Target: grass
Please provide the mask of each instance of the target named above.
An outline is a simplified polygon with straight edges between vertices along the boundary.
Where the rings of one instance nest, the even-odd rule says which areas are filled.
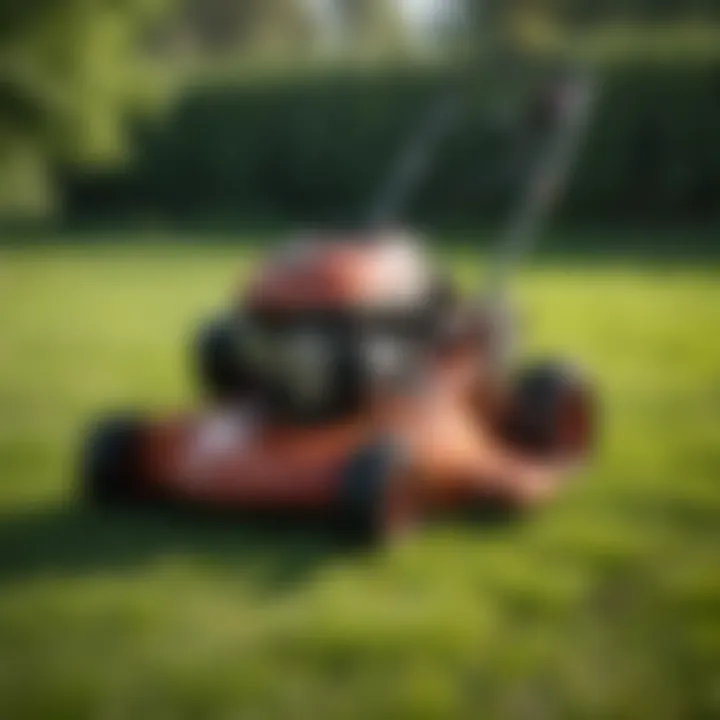
[[[433,528],[406,546],[374,557],[338,555],[327,539],[304,530],[263,531],[188,517],[146,516],[102,519],[83,512],[72,502],[76,446],[89,417],[111,406],[161,408],[187,403],[193,395],[184,352],[189,328],[220,301],[248,266],[249,250],[128,247],[0,250],[0,718],[144,718],[487,717],[510,718],[601,717],[652,718],[711,717],[720,711],[720,267],[685,264],[645,266],[636,262],[550,259],[521,275],[517,290],[528,315],[530,348],[578,357],[595,371],[604,397],[604,433],[597,462],[556,504],[520,525],[492,528],[451,525]],[[466,257],[448,256],[469,283]]]

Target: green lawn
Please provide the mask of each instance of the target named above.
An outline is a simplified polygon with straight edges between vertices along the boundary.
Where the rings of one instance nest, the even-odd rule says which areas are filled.
[[[449,525],[433,528],[407,545],[373,557],[343,556],[324,537],[303,531],[266,532],[183,516],[95,518],[72,504],[75,448],[89,416],[111,406],[169,407],[193,401],[185,354],[188,331],[204,312],[223,300],[247,262],[247,250],[126,247],[0,250],[0,718],[317,718],[449,717],[548,718],[568,717],[681,718],[718,716],[720,703],[720,266],[691,264],[648,268],[637,262],[547,260],[521,275],[518,290],[527,313],[530,346],[577,357],[596,372],[605,403],[603,443],[595,466],[553,506],[519,525],[488,528]]]

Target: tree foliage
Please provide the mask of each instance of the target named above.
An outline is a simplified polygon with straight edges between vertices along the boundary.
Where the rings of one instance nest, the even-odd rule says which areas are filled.
[[[0,206],[34,208],[49,202],[52,196],[48,167],[55,159],[96,163],[120,157],[126,149],[124,123],[128,115],[145,105],[155,90],[140,50],[145,33],[163,8],[163,3],[156,0],[3,0],[0,4]]]
[[[382,54],[391,51],[402,50],[406,41],[402,17],[398,8],[398,3],[391,0],[337,0],[337,7],[345,27],[350,47],[361,54]]]

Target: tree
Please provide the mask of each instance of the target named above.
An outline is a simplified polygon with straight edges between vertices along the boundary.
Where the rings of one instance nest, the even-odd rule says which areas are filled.
[[[154,90],[141,48],[144,34],[165,8],[163,0],[1,0],[0,5],[0,211],[39,210],[52,202],[51,166],[58,161],[100,163],[121,158],[127,151],[125,123],[129,115],[146,105]]]
[[[205,55],[263,55],[305,51],[313,40],[314,28],[307,3],[302,0],[183,0],[175,14],[176,30],[192,37],[197,51]]]
[[[362,55],[380,55],[403,50],[406,42],[405,27],[398,3],[391,0],[336,0],[338,11],[351,52]]]

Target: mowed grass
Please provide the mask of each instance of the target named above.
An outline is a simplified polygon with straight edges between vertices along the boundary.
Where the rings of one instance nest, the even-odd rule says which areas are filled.
[[[595,373],[603,396],[603,435],[596,463],[552,506],[520,523],[496,527],[440,525],[401,547],[369,557],[339,553],[325,536],[308,530],[265,531],[207,519],[158,515],[99,518],[76,506],[73,495],[75,453],[89,418],[111,407],[173,408],[195,400],[185,352],[189,331],[206,312],[222,302],[247,270],[252,253],[244,249],[126,248],[0,250],[0,718],[304,718],[467,717],[534,718],[581,717],[668,718],[711,717],[720,711],[720,269],[709,265],[645,266],[641,263],[544,260],[518,277],[518,293],[527,316],[529,350],[576,357]],[[449,252],[448,260],[470,282],[470,255]]]

